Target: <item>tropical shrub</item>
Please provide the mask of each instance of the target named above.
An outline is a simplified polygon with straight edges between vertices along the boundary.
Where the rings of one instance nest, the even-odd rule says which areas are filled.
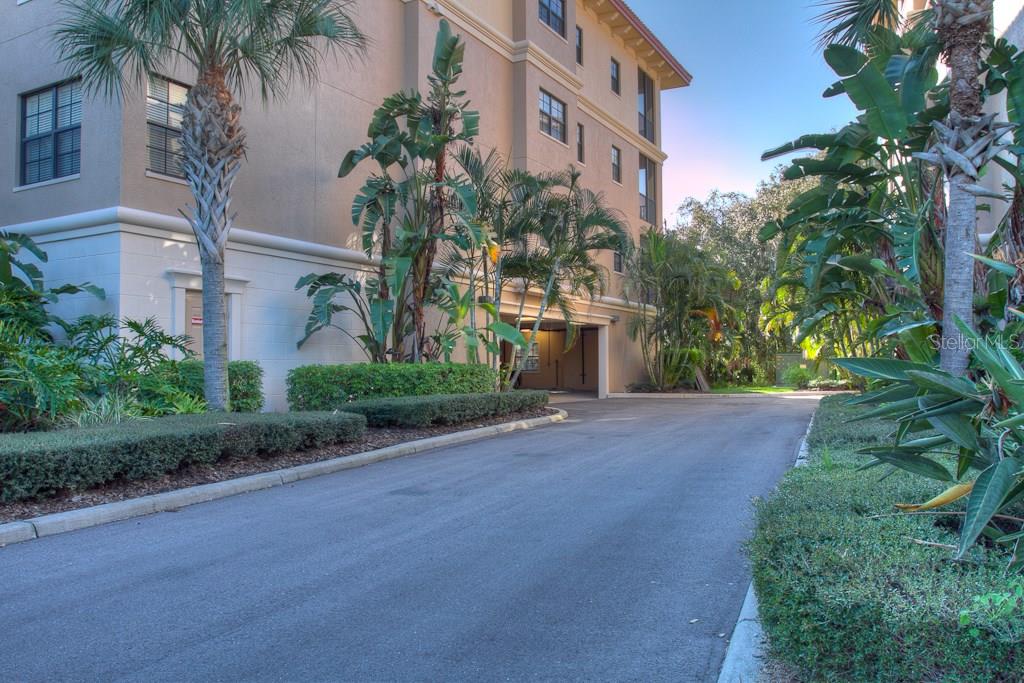
[[[436,284],[433,269],[440,243],[467,238],[479,243],[479,229],[473,230],[467,217],[475,211],[475,195],[464,179],[445,172],[454,145],[471,142],[479,131],[479,112],[470,109],[464,92],[455,89],[462,72],[465,44],[458,35],[453,35],[448,21],[440,20],[426,96],[415,90],[398,92],[387,97],[375,111],[367,130],[369,141],[344,155],[338,177],[348,177],[364,160],[372,163],[374,170],[352,202],[352,221],[362,232],[362,245],[366,255],[380,257],[378,272],[361,283],[341,273],[311,274],[299,280],[297,290],[306,287],[314,305],[300,346],[314,333],[331,326],[349,332],[332,323],[333,315],[342,311],[355,312],[365,330],[354,338],[372,362],[423,360],[428,339],[425,312]]]
[[[989,252],[1000,251],[1013,264],[1024,251],[1024,232],[1020,228],[1024,197],[1020,182],[1021,107],[1008,107],[1009,124],[994,122],[994,116],[966,117],[951,109],[950,82],[938,82],[937,59],[950,49],[949,32],[935,24],[930,11],[917,15],[921,20],[900,34],[893,30],[901,24],[870,21],[871,13],[862,13],[858,31],[842,17],[859,7],[896,7],[896,2],[837,2],[823,18],[841,31],[825,31],[825,39],[844,39],[825,48],[824,57],[839,79],[823,96],[848,96],[859,112],[857,119],[833,133],[805,135],[764,155],[765,160],[803,149],[812,153],[794,160],[784,173],[786,179],[815,179],[818,184],[793,200],[784,219],[766,222],[760,237],[778,243],[777,271],[764,315],[766,330],[794,329],[797,342],[816,345],[824,357],[889,355],[929,362],[941,337],[944,363],[964,362],[965,356],[948,348],[965,346],[949,318],[951,312],[974,303],[973,315],[961,315],[984,331],[999,320],[1007,303],[1019,307],[1022,291],[988,279],[970,262],[978,197],[1011,199],[1002,188],[983,188],[977,180],[991,160],[1013,175],[1011,210],[996,218],[1000,227],[988,245]],[[1015,103],[1024,97],[1024,55],[1004,39],[994,40],[980,53],[960,61],[959,66],[977,62],[976,75],[953,83],[973,83],[962,89],[979,103],[997,95]],[[992,157],[1006,146],[1003,138],[1015,127],[1015,145],[1002,157]],[[989,21],[984,10],[970,17],[970,23]],[[980,40],[985,31],[970,30],[973,40]],[[956,238],[955,248],[946,250],[945,240]],[[1010,277],[1024,275],[1012,267]],[[957,295],[946,302],[946,290]],[[946,204],[958,207],[951,215]]]
[[[285,452],[323,447],[360,438],[365,428],[365,419],[359,415],[335,412],[277,414],[239,414],[226,417],[222,414],[182,415],[132,421],[117,425],[0,436],[0,501],[7,502],[49,496],[64,491],[82,490],[117,480],[135,480],[159,476],[184,466],[211,464],[224,457],[251,458]]]
[[[287,378],[287,396],[291,410],[320,410],[347,409],[347,404],[360,399],[421,395],[483,393],[493,391],[496,383],[496,372],[489,367],[477,364],[422,363],[418,364],[362,364],[301,366],[290,371]]]
[[[806,389],[815,377],[815,373],[811,370],[799,364],[793,364],[785,369],[783,373],[783,384],[801,389]]]
[[[846,396],[827,396],[821,401],[809,439],[809,464],[789,471],[774,494],[756,504],[756,532],[749,549],[761,620],[773,655],[797,669],[805,681],[936,681],[970,683],[975,681],[1018,682],[1024,662],[1024,641],[1008,639],[1021,624],[1019,611],[1004,600],[998,606],[976,603],[976,596],[1002,595],[1016,591],[1000,557],[975,546],[968,562],[952,562],[943,546],[955,544],[958,515],[893,515],[892,501],[925,499],[934,493],[930,480],[900,471],[886,477],[864,476],[862,448],[886,446],[893,425],[879,418],[858,419],[864,408],[848,405]]]
[[[1005,549],[1010,570],[1024,569],[1024,518],[1012,512],[1024,507],[1024,369],[1011,350],[997,340],[982,338],[958,320],[961,332],[970,343],[972,357],[978,366],[974,379],[953,376],[930,365],[890,359],[840,359],[837,364],[856,374],[876,382],[880,387],[851,402],[879,406],[864,415],[889,417],[897,423],[893,443],[866,448],[861,452],[874,458],[869,466],[887,465],[931,479],[944,488],[922,503],[898,503],[901,510],[911,513],[941,509],[963,498],[967,500],[955,558],[963,559],[979,538]]]
[[[650,382],[661,391],[670,390],[701,372],[705,360],[712,355],[711,349],[725,340],[721,316],[728,308],[723,297],[726,290],[739,288],[740,284],[735,274],[720,265],[714,256],[706,253],[692,240],[676,232],[663,232],[652,228],[645,232],[637,249],[632,252],[626,271],[624,290],[627,299],[640,307],[641,312],[630,318],[628,332],[631,338],[638,341]]]
[[[478,394],[410,396],[359,401],[345,405],[345,410],[364,415],[370,427],[387,427],[392,426],[410,428],[425,427],[436,424],[458,424],[475,420],[506,415],[526,410],[541,408],[547,405],[549,397],[547,391],[525,390],[518,391]]]
[[[80,394],[84,387],[77,352],[66,347],[54,345],[49,327],[66,325],[63,321],[49,313],[47,305],[57,301],[60,296],[87,292],[100,298],[104,296],[103,290],[89,284],[65,285],[55,288],[45,288],[41,270],[24,256],[25,252],[39,262],[47,262],[47,254],[25,235],[0,232],[0,432],[37,429],[51,425],[62,415],[76,408],[80,402]]]
[[[203,396],[204,369],[202,360],[187,359],[178,361],[166,360],[158,364],[141,383],[144,403],[151,406],[160,406],[162,401],[173,402],[179,393],[198,402]],[[257,412],[262,409],[265,399],[263,391],[263,370],[256,361],[236,360],[228,363],[230,407],[232,412]],[[183,411],[173,409],[169,412],[178,413]]]
[[[12,323],[0,320],[0,432],[33,430],[47,427],[55,423],[59,417],[75,410],[80,403],[83,386],[78,358],[73,350],[53,343]]]
[[[135,395],[143,377],[153,372],[156,367],[167,360],[167,352],[172,349],[187,356],[191,354],[187,347],[188,339],[186,335],[174,336],[165,333],[153,317],[140,322],[129,318],[119,321],[112,315],[86,315],[67,326],[68,345],[74,349],[81,362],[83,378],[88,392],[98,395],[112,394]]]
[[[818,179],[811,177],[788,180],[783,177],[781,169],[776,169],[769,179],[759,184],[754,195],[714,190],[703,200],[689,198],[678,208],[674,230],[683,235],[709,259],[737,277],[744,285],[736,288],[729,283],[718,294],[724,306],[722,313],[723,338],[721,342],[707,345],[709,380],[714,384],[771,384],[775,382],[777,354],[793,351],[793,335],[789,327],[762,324],[762,312],[775,294],[770,287],[777,270],[778,238],[762,242],[757,236],[766,222],[784,219],[792,201],[818,184]]]
[[[807,384],[807,388],[815,390],[848,390],[853,388],[854,384],[851,380],[845,379],[814,377]]]

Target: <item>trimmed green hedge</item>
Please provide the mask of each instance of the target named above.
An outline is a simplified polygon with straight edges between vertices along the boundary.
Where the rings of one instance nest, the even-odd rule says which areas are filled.
[[[7,502],[52,495],[63,490],[82,490],[119,479],[134,480],[158,476],[191,464],[211,464],[224,457],[248,458],[322,447],[361,438],[367,421],[360,415],[345,413],[312,412],[279,414],[218,414],[178,415],[100,427],[0,436],[0,501]]]
[[[523,390],[519,391],[496,393],[423,396],[388,398],[355,402],[345,405],[345,410],[365,416],[370,427],[424,427],[436,424],[457,424],[474,420],[506,415],[517,412],[546,406],[549,399],[548,391]]]
[[[346,404],[357,400],[420,395],[484,393],[494,391],[497,380],[496,372],[488,366],[476,364],[436,363],[408,363],[376,364],[364,363],[341,365],[312,365],[299,367],[290,371],[287,378],[287,397],[291,410],[322,410],[347,409]]]
[[[263,370],[256,361],[237,360],[228,363],[229,392],[232,411],[242,413],[259,412],[264,405],[263,382]],[[167,361],[156,368],[152,373],[153,379],[168,384],[185,393],[200,399],[204,396],[203,362],[199,360],[184,360],[182,361]]]
[[[762,622],[768,635],[773,655],[799,670],[807,681],[1024,681],[1024,640],[1009,642],[1000,633],[1024,633],[1024,604],[1014,615],[994,616],[978,609],[975,596],[1010,592],[1010,578],[1005,574],[1006,558],[977,548],[970,562],[953,563],[949,549],[918,544],[912,540],[955,545],[959,516],[870,516],[891,513],[895,502],[924,502],[940,491],[934,482],[898,470],[880,482],[884,470],[857,470],[870,458],[854,453],[859,447],[889,443],[890,424],[877,420],[850,422],[862,409],[845,405],[848,395],[823,398],[809,439],[810,463],[787,474],[777,492],[757,505],[757,530],[749,549]],[[971,627],[963,628],[959,622],[961,609],[972,613]]]

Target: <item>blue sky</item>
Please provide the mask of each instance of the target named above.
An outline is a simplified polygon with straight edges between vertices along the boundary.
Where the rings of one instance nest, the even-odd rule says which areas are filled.
[[[805,133],[826,132],[842,125],[856,116],[847,98],[822,99],[821,93],[836,79],[817,50],[814,0],[627,0],[633,9],[695,78],[690,86],[662,93],[663,146],[669,157],[664,170],[664,214],[668,219],[686,196],[704,197],[713,189],[752,193],[760,180],[765,179],[779,162],[760,162],[761,152]]]

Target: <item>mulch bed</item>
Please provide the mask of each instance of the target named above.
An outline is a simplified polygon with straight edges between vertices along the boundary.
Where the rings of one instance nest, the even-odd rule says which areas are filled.
[[[256,460],[224,460],[209,466],[188,467],[154,479],[134,481],[118,481],[86,491],[71,492],[47,499],[0,504],[0,523],[33,518],[38,516],[140,497],[197,485],[223,481],[244,476],[351,455],[410,441],[482,427],[552,414],[553,409],[541,408],[501,417],[479,420],[461,424],[412,429],[386,428],[368,428],[361,440],[324,449],[283,454]]]

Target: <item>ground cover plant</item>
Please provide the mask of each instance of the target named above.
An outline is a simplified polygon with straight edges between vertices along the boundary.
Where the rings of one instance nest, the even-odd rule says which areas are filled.
[[[848,405],[849,396],[824,397],[808,440],[810,464],[789,472],[774,494],[756,505],[757,528],[749,549],[762,622],[770,640],[772,654],[800,671],[806,681],[1017,681],[1024,666],[1024,645],[1019,636],[1024,625],[1024,610],[1018,597],[1019,578],[1006,572],[1006,551],[972,544],[961,562],[952,559],[965,506],[963,499],[947,510],[910,515],[895,511],[893,502],[928,500],[936,491],[930,480],[904,471],[861,470],[872,458],[856,451],[862,448],[879,448],[890,442],[894,424],[877,418],[855,421],[866,409]]]

